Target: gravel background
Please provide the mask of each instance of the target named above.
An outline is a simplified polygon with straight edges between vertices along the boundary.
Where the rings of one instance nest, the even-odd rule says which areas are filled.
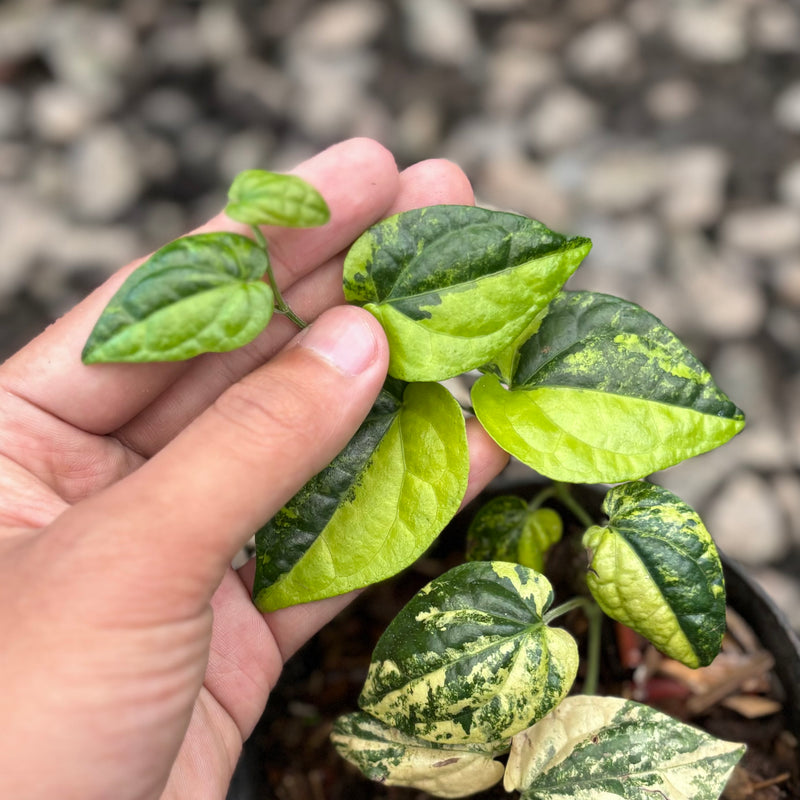
[[[355,135],[375,136],[394,151],[401,166],[429,156],[447,156],[462,165],[474,182],[479,201],[538,217],[555,229],[592,236],[595,249],[570,285],[619,294],[647,306],[685,340],[748,415],[748,427],[731,445],[662,474],[661,481],[699,509],[723,549],[749,566],[800,629],[800,57],[800,5],[776,0],[530,0],[296,0],[65,2],[3,0],[0,6],[0,359],[13,351],[117,267],[179,235],[221,207],[227,182],[242,168],[285,169],[336,140]]]

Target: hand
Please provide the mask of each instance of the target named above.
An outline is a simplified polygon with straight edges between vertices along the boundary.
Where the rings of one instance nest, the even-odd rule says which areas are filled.
[[[74,800],[145,798],[223,798],[243,743],[259,718],[285,660],[349,600],[346,596],[261,615],[250,602],[252,564],[234,572],[229,565],[249,536],[345,445],[368,411],[385,378],[388,348],[380,326],[366,311],[341,304],[342,253],[367,226],[390,213],[426,204],[473,202],[468,182],[456,166],[439,160],[420,163],[399,174],[390,155],[373,141],[355,140],[331,148],[297,168],[329,201],[333,220],[321,229],[267,232],[276,277],[293,309],[314,324],[298,336],[290,322],[277,317],[258,339],[242,350],[167,364],[83,366],[80,348],[104,305],[136,263],[120,272],[0,368],[0,681],[0,796],[17,799],[53,797]],[[470,427],[470,498],[503,467],[506,457],[478,427]],[[221,214],[202,229],[242,230]]]

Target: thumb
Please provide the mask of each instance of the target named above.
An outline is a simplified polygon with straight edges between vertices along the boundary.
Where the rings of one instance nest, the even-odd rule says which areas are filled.
[[[65,538],[70,547],[51,547],[48,552],[62,553],[64,558],[89,558],[100,573],[113,574],[108,603],[118,596],[128,613],[161,613],[168,604],[176,614],[193,614],[209,600],[231,560],[256,529],[272,516],[308,479],[326,466],[347,443],[367,414],[385,379],[389,350],[380,324],[367,312],[351,305],[330,309],[296,337],[279,355],[229,388],[221,397],[167,446],[142,467],[112,487],[67,511],[47,534]],[[97,574],[90,564],[71,565],[71,574]]]

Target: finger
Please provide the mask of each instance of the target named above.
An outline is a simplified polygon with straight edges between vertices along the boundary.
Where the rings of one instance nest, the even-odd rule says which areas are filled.
[[[0,371],[0,385],[76,427],[95,433],[107,433],[116,429],[149,404],[188,367],[189,362],[162,364],[110,364],[86,366],[81,363],[80,354],[91,329],[111,296],[139,261],[122,270],[5,364]],[[266,229],[278,281],[285,287],[327,261],[349,244],[363,230],[383,215],[393,202],[398,190],[398,173],[393,157],[380,145],[364,138],[337,144],[294,170],[314,185],[325,197],[331,209],[331,221],[321,228],[304,230]],[[239,230],[244,228],[219,214],[200,230]]]
[[[110,614],[149,623],[201,613],[233,557],[263,520],[270,518],[310,477],[328,464],[349,440],[366,415],[382,385],[388,360],[387,344],[380,325],[369,313],[349,305],[330,310],[275,358],[226,391],[217,402],[154,458],[108,489],[71,508],[39,539],[49,565],[61,574],[92,576],[86,596],[88,614]],[[119,565],[112,575],[100,568],[104,562]]]
[[[278,319],[251,344],[232,353],[205,355],[195,360],[187,372],[136,417],[115,434],[129,448],[147,457],[158,451],[229,386],[272,356],[290,337],[295,330],[288,320]],[[400,174],[397,198],[388,210],[389,214],[436,203],[471,204],[474,200],[471,185],[462,170],[450,161],[436,159],[422,162],[406,169]],[[308,277],[297,282],[286,294],[289,304],[303,319],[313,320],[328,307],[345,302],[342,287],[342,270],[345,253],[340,253]]]

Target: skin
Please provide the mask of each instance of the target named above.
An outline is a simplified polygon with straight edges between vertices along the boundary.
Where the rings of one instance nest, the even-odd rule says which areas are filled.
[[[276,317],[258,339],[238,352],[202,356],[185,363],[83,366],[79,354],[93,323],[120,283],[139,262],[129,265],[0,367],[0,630],[4,635],[0,663],[0,797],[123,800],[130,798],[224,798],[242,744],[258,720],[286,659],[351,599],[351,595],[262,615],[251,604],[252,563],[235,572],[229,565],[250,535],[343,447],[367,413],[385,377],[389,353],[381,328],[366,311],[342,305],[341,278],[343,252],[364,229],[386,215],[421,205],[472,202],[472,192],[462,171],[446,161],[425,161],[398,173],[392,156],[374,141],[359,139],[336,145],[296,169],[325,195],[333,213],[330,224],[315,230],[265,230],[278,282],[293,310],[313,325],[299,335],[289,321]],[[506,457],[477,426],[468,425],[472,469],[467,500],[504,467]],[[220,214],[200,229],[247,231]]]

